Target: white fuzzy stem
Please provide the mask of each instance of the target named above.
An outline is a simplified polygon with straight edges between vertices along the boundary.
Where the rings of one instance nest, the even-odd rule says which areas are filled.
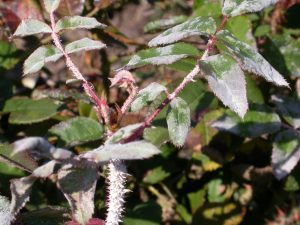
[[[109,171],[108,178],[107,177],[109,186],[108,189],[109,194],[107,203],[108,205],[106,221],[106,225],[117,225],[122,221],[122,217],[124,210],[124,204],[125,200],[124,199],[125,195],[128,191],[126,188],[125,190],[127,172],[126,167],[122,161],[118,160],[111,160],[108,166]]]

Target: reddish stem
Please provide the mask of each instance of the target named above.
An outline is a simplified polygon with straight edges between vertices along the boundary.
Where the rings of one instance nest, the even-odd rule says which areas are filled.
[[[105,99],[100,99],[94,91],[93,87],[89,84],[87,80],[83,77],[81,73],[77,67],[73,62],[69,56],[65,51],[63,47],[55,30],[55,26],[56,22],[55,21],[54,15],[55,14],[51,13],[50,16],[52,31],[52,38],[56,47],[62,52],[66,60],[66,64],[68,68],[72,71],[73,74],[77,79],[82,81],[83,83],[82,85],[86,93],[96,105],[97,116],[98,116],[99,121],[102,121],[102,117],[107,126],[109,127],[110,122],[109,115],[109,108]]]
[[[160,112],[180,93],[189,82],[191,82],[200,71],[200,68],[198,64],[194,67],[194,68],[184,79],[176,89],[170,94],[167,97],[161,104],[145,121],[133,134],[126,139],[121,142],[123,143],[127,143],[135,140],[141,136],[144,129],[151,125],[151,123]],[[217,40],[216,38],[216,34],[221,30],[222,30],[226,23],[229,17],[225,16],[224,16],[221,23],[220,24],[213,35],[211,36],[209,40],[205,51],[200,60],[206,60],[209,54],[209,53],[213,48]]]

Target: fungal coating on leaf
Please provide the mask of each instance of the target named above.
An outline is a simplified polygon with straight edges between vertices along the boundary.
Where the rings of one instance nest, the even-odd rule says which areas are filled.
[[[113,78],[109,78],[111,82],[111,87],[116,86],[122,87],[126,89],[127,88],[128,88],[130,84],[134,84],[135,82],[135,80],[133,76],[129,71],[125,70],[122,70],[118,72]]]

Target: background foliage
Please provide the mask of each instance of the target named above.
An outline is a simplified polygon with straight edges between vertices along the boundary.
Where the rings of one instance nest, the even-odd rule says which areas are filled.
[[[290,85],[290,89],[277,87],[256,76],[246,73],[247,93],[250,109],[243,120],[230,110],[225,108],[210,90],[203,76],[187,86],[179,96],[186,101],[191,110],[192,125],[183,148],[170,144],[166,120],[166,109],[153,122],[154,127],[145,129],[143,137],[160,148],[163,153],[148,160],[127,162],[130,178],[127,187],[133,191],[127,195],[125,225],[186,224],[225,224],[299,224],[299,212],[300,166],[293,167],[299,159],[300,98],[300,60],[299,25],[300,2],[291,0],[285,0],[260,12],[230,18],[226,27],[239,39],[254,47],[283,75]],[[143,1],[109,0],[97,1],[63,0],[57,11],[60,16],[75,15],[91,16],[108,25],[104,30],[80,31],[68,31],[62,37],[64,43],[88,36],[108,44],[106,49],[71,56],[82,71],[95,86],[98,94],[107,96],[111,105],[111,115],[112,121],[117,113],[116,104],[121,105],[126,98],[126,93],[116,88],[109,89],[110,82],[108,78],[114,74],[114,70],[124,66],[133,71],[141,89],[153,81],[165,85],[171,91],[195,65],[205,46],[205,38],[195,37],[189,38],[183,43],[175,43],[170,54],[181,55],[182,59],[167,66],[153,66],[155,57],[165,54],[166,50],[146,48],[148,41],[166,29],[196,16],[211,16],[219,23],[221,19],[221,5],[219,0],[169,1]],[[1,38],[0,43],[0,104],[1,110],[0,143],[11,143],[23,137],[39,136],[47,138],[51,143],[59,147],[68,147],[77,154],[97,147],[102,143],[104,129],[96,121],[97,117],[87,97],[83,94],[79,84],[73,81],[63,62],[50,63],[38,74],[22,77],[22,65],[30,53],[39,46],[51,42],[46,36],[17,39],[12,42],[8,40],[22,19],[29,18],[48,20],[40,1],[34,0],[4,1],[0,3]],[[69,219],[69,208],[63,196],[51,180],[39,180],[35,186],[30,201],[22,212],[18,222],[22,224],[61,224]],[[10,197],[9,179],[24,177],[27,173],[0,162],[0,195]],[[105,219],[105,183],[103,178],[98,182],[96,192],[96,217]],[[120,126],[131,124],[143,121],[148,112],[144,110],[138,113],[130,112]],[[282,180],[276,179],[273,172],[278,168],[271,165],[271,161],[293,171]],[[5,198],[0,197],[0,210],[5,203]],[[1,147],[0,156],[6,155]],[[133,60],[133,55],[138,56],[138,60]],[[134,108],[139,109],[140,105],[136,103]],[[155,102],[148,107],[155,108]],[[279,171],[276,177],[281,178]],[[105,170],[101,172],[104,178]]]

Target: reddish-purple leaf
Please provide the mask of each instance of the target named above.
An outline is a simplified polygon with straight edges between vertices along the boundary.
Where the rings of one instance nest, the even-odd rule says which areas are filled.
[[[1,14],[4,21],[6,27],[8,27],[11,33],[14,33],[18,26],[20,22],[21,22],[19,17],[11,10],[7,8],[2,7],[1,9],[0,7],[0,14]]]

